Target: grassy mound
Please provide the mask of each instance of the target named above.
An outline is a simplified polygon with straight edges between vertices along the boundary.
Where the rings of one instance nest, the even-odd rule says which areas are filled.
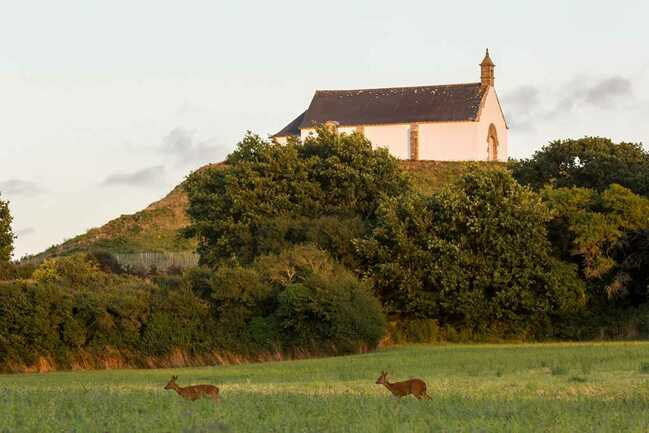
[[[184,185],[180,184],[161,200],[153,203],[143,210],[130,215],[123,215],[98,228],[94,228],[83,234],[77,236],[51,248],[33,257],[33,260],[39,261],[45,258],[95,250],[101,250],[116,254],[159,253],[183,253],[194,252],[195,242],[179,237],[177,232],[188,224],[188,218],[185,212],[187,204],[187,197],[184,191]],[[454,181],[463,174],[477,165],[491,165],[502,166],[503,164],[495,163],[420,161],[402,161],[401,164],[419,190],[424,193],[431,193]]]

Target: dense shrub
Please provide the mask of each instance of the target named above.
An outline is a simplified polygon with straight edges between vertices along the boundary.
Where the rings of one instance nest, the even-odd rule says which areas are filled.
[[[0,197],[0,263],[7,262],[12,258],[14,235],[11,228],[12,218],[9,208],[8,202],[2,200],[1,194]]]
[[[580,139],[558,140],[551,142],[535,153],[531,158],[510,162],[513,175],[521,184],[531,186],[538,190],[549,184],[555,187],[578,187],[594,189],[601,192],[613,184],[619,184],[641,195],[649,195],[649,153],[643,149],[642,144],[624,143],[614,144],[610,139],[597,137],[586,137]]]
[[[188,290],[160,289],[153,291],[150,302],[150,314],[147,320],[143,325],[140,347],[145,354],[152,355],[163,355],[169,353],[175,349],[180,349],[190,352],[202,352],[215,348],[209,337],[209,329],[211,324],[208,304],[195,296]]]
[[[649,303],[637,306],[620,306],[615,303],[609,304],[594,302],[589,307],[582,310],[577,314],[569,316],[558,322],[554,325],[555,338],[566,340],[625,340],[645,339],[649,337]]]
[[[649,196],[649,153],[639,144],[624,143],[616,144],[607,138],[587,137],[576,140],[560,140],[552,142],[528,159],[509,162],[514,176],[521,183],[541,191],[545,205],[551,209],[552,217],[548,224],[549,236],[555,255],[564,261],[578,266],[580,276],[587,288],[588,305],[577,314],[553,324],[558,338],[620,338],[645,335],[643,310],[649,300],[649,201],[644,196]]]
[[[103,250],[94,250],[89,253],[89,258],[96,263],[101,271],[109,273],[117,274],[121,274],[126,272],[126,270],[118,261],[113,254],[107,251]]]
[[[337,265],[317,272],[313,272],[287,285],[278,298],[277,318],[281,326],[285,343],[291,346],[314,346],[329,345],[346,352],[352,352],[364,347],[369,348],[375,347],[385,332],[385,320],[379,303],[364,284],[342,267]]]
[[[74,288],[79,288],[99,286],[107,286],[106,282],[112,277],[106,273],[100,271],[96,263],[88,259],[87,254],[78,254],[76,255],[61,257],[54,259],[47,259],[36,268],[32,275],[33,279],[39,282],[46,283],[52,283]]]
[[[553,216],[550,222],[550,238],[558,255],[563,259],[578,264],[582,275],[591,289],[591,297],[613,300],[635,306],[648,302],[649,266],[649,199],[635,194],[627,188],[614,184],[601,192],[585,188],[558,188],[546,187],[542,192],[545,202],[551,210]]]
[[[385,324],[380,305],[365,285],[343,266],[336,262],[328,253],[309,245],[296,245],[277,254],[262,256],[249,266],[242,266],[235,262],[225,263],[213,271],[204,270],[192,270],[185,273],[191,289],[211,302],[216,328],[215,337],[221,344],[244,352],[258,350],[261,344],[264,349],[291,350],[296,349],[348,351],[375,347],[383,333]]]
[[[353,244],[353,240],[364,236],[366,231],[366,224],[360,216],[348,216],[344,215],[332,216],[309,217],[298,215],[283,215],[277,217],[269,218],[259,225],[255,233],[255,242],[261,255],[272,253],[279,253],[291,245],[308,244],[313,244],[326,251],[336,259],[353,270],[358,264]]]
[[[520,336],[546,334],[555,317],[578,309],[585,301],[583,284],[576,274],[576,267],[553,258],[547,237],[546,224],[552,216],[539,195],[519,185],[507,172],[500,170],[487,170],[465,175],[458,184],[429,197],[411,194],[397,199],[386,200],[379,212],[378,222],[370,239],[357,242],[359,254],[363,255],[366,272],[388,312],[407,317],[436,319],[443,325],[448,325],[485,335],[495,326],[506,334]]]
[[[263,256],[246,268],[233,262],[224,264],[213,271],[203,268],[189,270],[182,276],[160,275],[147,279],[122,274],[118,275],[102,272],[91,257],[79,255],[47,260],[35,270],[31,279],[0,282],[0,371],[34,363],[40,357],[52,359],[61,367],[69,365],[77,354],[88,353],[100,357],[110,348],[135,359],[167,356],[179,350],[189,354],[199,354],[217,351],[250,355],[273,351],[308,351],[328,353],[345,352],[376,346],[383,333],[384,319],[378,302],[361,282],[323,251],[311,246],[299,245],[275,255]],[[289,300],[297,284],[311,295],[303,303]],[[299,319],[301,311],[318,320],[311,323]]]
[[[408,342],[421,343],[431,343],[436,342],[444,338],[438,323],[435,319],[421,319],[413,318],[403,320],[395,321],[391,323],[388,329],[389,338],[396,343],[404,343]]]
[[[108,348],[114,348],[136,356],[152,354],[159,355],[178,348],[191,352],[209,347],[211,339],[206,329],[209,325],[209,305],[187,290],[165,289],[139,278],[102,273],[93,262],[83,255],[48,260],[37,268],[32,279],[0,282],[0,370],[12,365],[29,365],[39,357],[53,358],[61,366],[66,366],[72,356],[83,351],[100,355]]]
[[[222,345],[234,348],[239,351],[255,351],[255,341],[259,340],[261,322],[255,320],[254,333],[250,334],[250,324],[256,319],[263,319],[269,316],[273,310],[273,289],[267,282],[263,281],[261,276],[255,269],[234,264],[223,264],[213,272],[210,279],[210,299],[215,317],[217,330],[216,337]],[[277,341],[266,341],[266,348],[277,344]],[[269,334],[274,335],[274,330],[268,330]]]
[[[228,157],[226,166],[213,167],[195,172],[187,180],[186,187],[189,199],[188,213],[192,222],[185,234],[197,238],[201,263],[214,266],[234,257],[243,264],[250,264],[259,256],[278,253],[287,246],[308,242],[317,243],[342,261],[348,261],[352,250],[350,238],[362,232],[365,221],[371,220],[382,196],[396,196],[408,188],[408,184],[395,159],[384,149],[374,150],[369,142],[359,134],[339,135],[321,128],[316,137],[307,139],[304,144],[294,142],[284,145],[265,141],[254,135],[248,135]]]
[[[33,273],[36,268],[36,265],[28,262],[0,262],[0,281],[4,281],[22,279],[30,279]]]

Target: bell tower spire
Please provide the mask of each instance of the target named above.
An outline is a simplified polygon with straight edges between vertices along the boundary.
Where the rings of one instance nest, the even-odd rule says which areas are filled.
[[[489,51],[487,48],[485,56],[480,65],[481,69],[481,83],[483,87],[493,87],[495,79],[494,72],[495,65],[491,59],[489,55]]]

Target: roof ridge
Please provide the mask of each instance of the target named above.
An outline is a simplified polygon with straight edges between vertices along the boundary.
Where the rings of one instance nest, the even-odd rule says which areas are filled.
[[[352,89],[324,89],[316,90],[316,93],[335,92],[365,91],[376,90],[408,89],[426,88],[437,87],[455,87],[466,86],[481,85],[481,82],[472,82],[470,83],[455,83],[451,84],[431,85],[409,86],[387,87],[374,88]]]

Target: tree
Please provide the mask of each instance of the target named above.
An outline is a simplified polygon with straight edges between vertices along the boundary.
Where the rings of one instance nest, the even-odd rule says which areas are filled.
[[[649,153],[644,150],[641,144],[625,143],[614,144],[610,139],[597,137],[585,137],[587,138],[554,141],[545,146],[530,158],[510,163],[513,175],[521,184],[528,185],[538,190],[548,183],[556,187],[580,187],[603,191],[611,184],[616,183],[629,189],[638,194],[649,196]]]
[[[436,319],[442,323],[487,333],[491,327],[504,327],[518,335],[536,331],[549,324],[552,317],[576,309],[584,303],[584,288],[576,273],[576,266],[562,262],[552,256],[545,225],[552,216],[538,194],[518,184],[507,171],[493,169],[466,174],[457,184],[429,197],[413,194],[386,200],[378,212],[378,221],[369,239],[357,242],[358,253],[363,256],[364,269],[388,312],[411,317]]]
[[[369,142],[359,134],[343,135],[319,127],[317,136],[307,139],[304,144],[295,141],[284,145],[266,141],[255,135],[247,134],[235,151],[229,155],[224,166],[210,168],[193,173],[188,179],[186,184],[189,200],[190,225],[184,235],[197,238],[201,263],[213,266],[233,257],[242,263],[250,263],[260,255],[279,252],[288,245],[312,242],[326,249],[337,259],[346,263],[350,261],[351,240],[361,235],[367,222],[373,219],[382,196],[393,197],[410,188],[396,161],[385,149],[374,150]]]
[[[11,228],[12,218],[9,208],[8,202],[2,200],[0,195],[0,262],[6,262],[10,260],[13,252],[13,242],[15,238]]]
[[[555,188],[548,186],[543,189],[542,194],[545,202],[551,210],[553,217],[550,223],[550,237],[557,252],[564,260],[570,260],[579,265],[581,273],[588,282],[593,295],[607,299],[614,298],[627,301],[636,306],[649,300],[648,294],[649,272],[649,199],[635,194],[630,190],[614,183],[601,192],[585,188]]]

